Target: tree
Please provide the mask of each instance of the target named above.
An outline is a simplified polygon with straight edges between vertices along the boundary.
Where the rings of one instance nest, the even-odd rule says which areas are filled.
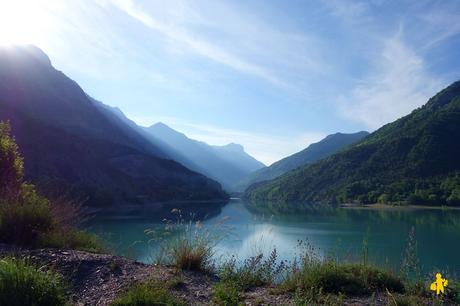
[[[0,122],[0,199],[9,199],[17,196],[20,191],[24,176],[24,169],[23,160],[19,153],[17,145],[11,135],[11,129],[9,123]]]

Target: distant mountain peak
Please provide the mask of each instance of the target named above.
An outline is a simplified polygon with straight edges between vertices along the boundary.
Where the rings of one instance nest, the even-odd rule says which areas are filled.
[[[203,173],[219,181],[228,190],[233,190],[235,184],[248,174],[265,166],[254,158],[245,152],[243,147],[239,144],[231,143],[221,146],[210,145],[204,142],[189,138],[184,134],[174,130],[162,122],[159,122],[145,129],[150,135],[161,141],[176,152],[176,159],[193,170]]]
[[[338,132],[327,136],[323,139],[315,143],[310,144],[308,147],[292,155],[282,159],[274,163],[268,167],[266,167],[252,173],[237,185],[238,189],[243,190],[247,188],[251,184],[273,179],[296,168],[310,164],[331,155],[349,145],[360,140],[369,134],[369,132],[361,131],[356,133],[346,133]]]
[[[238,152],[245,152],[244,148],[241,144],[237,144],[232,142],[226,145],[220,147],[223,148],[229,151]]]
[[[157,128],[162,128],[173,129],[169,127],[169,126],[162,122],[158,122],[150,126],[152,128],[156,127]]]
[[[259,201],[307,203],[363,203],[370,204],[379,202],[404,204],[437,205],[460,205],[460,201],[456,194],[459,188],[458,177],[460,170],[460,114],[460,82],[457,81],[435,95],[423,106],[414,110],[410,114],[385,125],[355,144],[310,165],[303,166],[284,175],[248,188],[244,197]]]

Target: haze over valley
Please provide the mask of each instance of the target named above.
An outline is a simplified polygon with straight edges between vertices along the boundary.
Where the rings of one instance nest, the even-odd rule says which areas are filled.
[[[200,305],[411,305],[460,305],[460,299],[460,146],[460,3],[456,1],[272,1],[102,0],[90,1],[0,0],[0,306],[26,306],[103,305],[107,306]]]

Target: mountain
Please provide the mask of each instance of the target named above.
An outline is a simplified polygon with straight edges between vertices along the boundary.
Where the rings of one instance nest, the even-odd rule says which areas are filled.
[[[113,110],[88,96],[75,82],[53,67],[47,55],[41,50],[33,46],[0,47],[0,120],[9,121],[15,138],[26,161],[26,175],[27,179],[45,188],[61,188],[84,198],[88,197],[90,203],[101,205],[116,202],[151,202],[177,200],[200,200],[223,199],[228,196],[222,191],[220,184],[173,161],[164,150],[156,146],[135,128],[114,114]]]
[[[240,168],[244,169],[246,171],[253,172],[266,166],[264,164],[245,152],[244,147],[239,144],[231,143],[226,145],[220,146],[211,146],[218,154],[221,158],[231,163],[236,165]]]
[[[363,131],[349,134],[339,133],[329,135],[320,141],[312,144],[305,149],[292,155],[278,161],[267,167],[258,170],[252,173],[237,184],[239,190],[244,190],[251,185],[258,182],[269,180],[271,180],[285,173],[301,166],[311,164],[328,156],[333,154],[347,146],[360,140],[369,134],[368,132]]]
[[[332,203],[348,203],[353,202],[364,203],[389,202],[440,205],[460,205],[460,81],[457,81],[434,96],[423,106],[415,110],[410,114],[382,127],[359,142],[338,153],[328,157],[312,165],[302,167],[271,181],[256,184],[247,189],[245,197],[256,203],[263,201],[278,202],[315,203],[319,202]]]
[[[144,129],[154,138],[154,141],[162,141],[165,145],[160,145],[163,149],[173,155],[177,161],[194,170],[204,174],[220,182],[227,191],[235,191],[235,184],[250,173],[265,166],[264,165],[246,153],[241,145],[231,143],[225,146],[211,146],[203,142],[194,140],[162,123],[158,123]]]

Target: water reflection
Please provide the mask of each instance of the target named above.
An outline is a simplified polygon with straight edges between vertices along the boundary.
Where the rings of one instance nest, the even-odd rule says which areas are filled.
[[[214,230],[216,224],[227,218],[225,231],[230,232],[216,247],[218,259],[236,255],[242,259],[262,252],[268,253],[276,246],[281,259],[292,260],[300,250],[296,247],[299,240],[307,241],[320,256],[333,256],[341,260],[359,260],[363,250],[363,240],[368,238],[369,254],[371,260],[381,265],[386,265],[395,269],[399,266],[409,232],[413,225],[416,230],[419,256],[422,268],[425,272],[440,268],[460,273],[460,216],[460,210],[436,210],[386,209],[382,210],[329,208],[324,210],[312,210],[305,214],[271,216],[265,212],[250,210],[243,202],[234,200],[227,205],[203,205],[182,207],[184,216],[194,216],[195,220],[207,217],[204,224]],[[160,220],[176,218],[169,208],[161,211],[157,209],[120,214],[98,215],[84,226],[111,242],[118,254],[131,256],[146,262],[151,260],[150,254],[155,251],[156,243],[147,244],[144,230],[149,228],[161,231],[165,224]]]

